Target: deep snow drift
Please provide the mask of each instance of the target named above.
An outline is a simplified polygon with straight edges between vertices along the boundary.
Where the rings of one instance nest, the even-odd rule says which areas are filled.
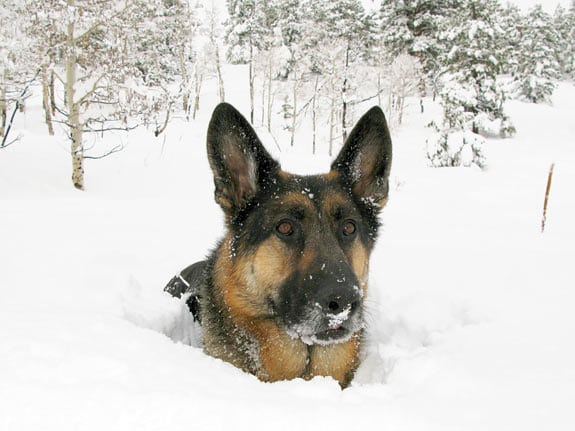
[[[351,387],[343,392],[331,378],[266,384],[202,353],[185,304],[161,292],[164,285],[182,267],[205,256],[222,233],[221,213],[212,197],[212,181],[205,153],[205,130],[216,96],[207,95],[199,119],[191,123],[176,121],[157,139],[144,129],[106,139],[124,141],[125,150],[111,157],[87,163],[87,192],[75,192],[69,183],[69,159],[63,137],[49,139],[42,128],[40,106],[33,103],[17,120],[21,141],[0,152],[0,430],[122,430],[258,429],[523,430],[571,430],[575,425],[572,410],[575,397],[574,290],[575,221],[575,86],[561,83],[551,106],[510,102],[507,108],[519,131],[514,139],[487,141],[488,170],[427,168],[425,157],[426,125],[439,109],[427,100],[424,115],[415,101],[402,127],[394,131],[394,160],[390,201],[384,212],[382,234],[372,258],[369,304],[370,340],[363,363]],[[310,157],[309,140],[302,131],[293,150],[283,144],[281,154],[262,132],[262,139],[288,170],[313,171],[329,168],[328,156]],[[556,161],[546,232],[540,234],[540,220],[548,168]],[[229,101],[246,113],[245,96],[231,93]]]

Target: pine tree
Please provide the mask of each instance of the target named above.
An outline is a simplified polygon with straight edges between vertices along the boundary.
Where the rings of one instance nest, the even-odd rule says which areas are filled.
[[[502,14],[500,20],[501,27],[503,31],[502,38],[498,45],[503,48],[501,68],[501,73],[512,75],[517,72],[519,61],[519,56],[521,48],[521,30],[524,25],[524,19],[518,6],[511,4],[502,9]]]
[[[464,0],[464,6],[457,15],[452,16],[447,26],[440,33],[439,38],[445,47],[439,59],[442,64],[442,87],[440,94],[444,117],[442,126],[438,131],[437,137],[428,142],[428,156],[434,166],[451,166],[459,164],[484,166],[485,162],[482,152],[482,139],[478,134],[496,134],[507,137],[515,131],[503,109],[504,93],[497,80],[497,75],[502,69],[504,51],[499,43],[503,37],[503,31],[496,17],[501,16],[501,11],[497,0]],[[467,154],[463,158],[457,154]]]
[[[548,102],[555,88],[555,81],[560,75],[560,68],[557,58],[557,53],[560,37],[554,26],[552,17],[544,11],[540,5],[536,5],[529,12],[524,21],[524,25],[520,29],[520,48],[518,54],[517,70],[515,76],[520,96],[534,103]]]
[[[382,41],[390,56],[394,58],[403,53],[416,57],[422,65],[423,72],[431,83],[435,83],[441,68],[441,63],[437,60],[444,49],[443,43],[438,38],[441,31],[446,28],[451,17],[457,14],[458,10],[463,7],[460,0],[450,0],[438,2],[433,0],[382,0],[380,10],[380,20]],[[434,84],[434,95],[436,89]]]
[[[557,61],[559,63],[561,75],[564,79],[575,79],[575,0],[573,0],[568,11],[560,6],[556,10],[554,16],[554,23],[556,31],[558,32]]]
[[[189,111],[192,74],[190,66],[194,59],[192,47],[193,37],[199,26],[199,22],[195,18],[187,0],[133,0],[134,6],[124,18],[126,21],[134,23],[135,27],[132,31],[117,35],[117,39],[124,40],[124,48],[121,57],[124,65],[115,72],[123,76],[118,76],[118,81],[132,80],[133,87],[136,91],[131,95],[133,102],[137,103],[140,109],[140,115],[146,123],[156,123],[156,136],[162,131],[171,112],[180,100],[184,113]]]
[[[512,132],[503,109],[504,94],[497,80],[503,61],[504,51],[498,42],[503,38],[502,28],[495,18],[501,15],[498,0],[466,0],[464,9],[456,16],[452,17],[449,28],[443,31],[440,36],[450,51],[440,59],[444,65],[445,81],[449,82],[441,92],[445,112],[445,118],[449,127],[466,128],[470,129],[475,133],[481,133],[486,120],[492,121],[499,120],[503,123],[499,134],[504,136]],[[462,91],[457,90],[458,85]]]

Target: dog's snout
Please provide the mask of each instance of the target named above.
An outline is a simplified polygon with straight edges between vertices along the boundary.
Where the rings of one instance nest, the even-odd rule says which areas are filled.
[[[360,303],[360,296],[357,290],[352,288],[340,288],[338,289],[326,289],[325,295],[321,299],[320,304],[324,312],[328,314],[339,314],[346,311],[352,312],[356,310]]]

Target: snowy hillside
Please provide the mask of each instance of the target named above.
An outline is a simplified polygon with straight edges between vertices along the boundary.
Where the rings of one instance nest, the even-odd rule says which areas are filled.
[[[213,198],[212,179],[205,153],[205,130],[217,97],[210,87],[196,121],[174,120],[157,139],[145,128],[108,138],[98,146],[123,143],[124,150],[102,160],[86,161],[86,192],[75,191],[69,183],[69,155],[62,135],[50,139],[42,127],[40,100],[30,103],[27,112],[17,117],[16,132],[22,139],[0,152],[0,430],[210,430],[214,429],[471,430],[572,430],[575,426],[572,410],[575,397],[574,291],[575,221],[575,86],[561,83],[550,106],[510,101],[506,107],[519,133],[512,139],[487,141],[487,171],[470,168],[429,169],[425,155],[426,123],[440,115],[440,108],[427,99],[425,115],[414,100],[408,106],[403,126],[393,131],[394,155],[391,199],[383,215],[383,231],[372,258],[369,305],[370,339],[364,361],[351,387],[343,392],[331,378],[266,384],[202,353],[186,306],[162,292],[163,286],[179,269],[205,256],[222,233],[222,215]],[[293,149],[281,140],[281,153],[266,133],[261,135],[270,151],[281,158],[286,169],[310,172],[328,168],[330,158],[323,152],[313,159],[308,139],[302,130]],[[542,206],[549,165],[556,163],[545,234],[540,233]],[[245,113],[248,107],[244,91],[238,88],[227,99]],[[230,77],[239,69],[231,67],[227,72]]]

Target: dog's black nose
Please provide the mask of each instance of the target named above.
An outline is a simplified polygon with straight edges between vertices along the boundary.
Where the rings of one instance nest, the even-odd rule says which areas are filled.
[[[356,310],[358,308],[361,299],[359,293],[359,289],[353,287],[348,288],[327,289],[320,299],[319,303],[325,313],[335,315],[347,311],[351,312]]]

